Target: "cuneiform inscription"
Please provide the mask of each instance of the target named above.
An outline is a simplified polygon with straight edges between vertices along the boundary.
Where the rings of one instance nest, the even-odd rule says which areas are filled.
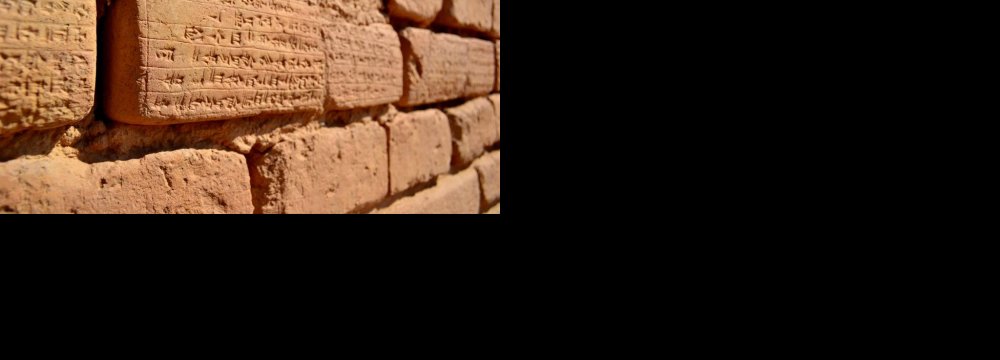
[[[346,24],[335,24],[326,28],[326,36],[328,108],[342,109],[396,102],[402,94],[402,56],[398,37],[390,25],[380,24],[361,26]]]
[[[217,46],[180,44],[175,42],[156,40],[149,40],[149,48],[152,55],[147,66],[162,68],[183,67],[213,67],[271,71],[281,71],[293,73],[321,73],[324,69],[324,61],[321,54],[297,53],[234,48],[222,48]]]
[[[181,117],[192,114],[229,114],[263,108],[273,108],[277,107],[290,108],[307,108],[322,100],[324,94],[322,90],[295,91],[247,91],[235,92],[222,90],[207,89],[203,91],[188,91],[180,93],[148,93],[148,99],[151,110],[167,114]]]
[[[91,40],[94,36],[94,25],[51,24],[13,21],[0,19],[0,42],[9,48],[18,47],[29,47],[37,49],[51,48],[63,49],[93,50]]]
[[[434,33],[426,29],[408,28],[399,33],[402,39],[406,64],[404,75],[404,92],[400,105],[409,106],[437,102],[452,99],[487,94],[492,90],[495,78],[495,51],[493,43],[475,38],[465,38],[450,34]]]
[[[90,0],[0,0],[0,134],[17,131],[33,127],[50,127],[82,120],[92,109],[96,70],[96,30],[95,25],[96,11],[95,2]]]
[[[229,89],[252,90],[323,90],[323,79],[321,74],[291,74],[287,73],[208,68],[200,69],[149,69],[151,81],[148,85],[148,92],[180,92],[206,89],[225,90]]]
[[[269,113],[320,111],[325,95],[325,58],[323,54],[323,21],[312,15],[319,9],[308,0],[137,0],[136,37],[129,40],[141,47],[138,76],[138,114],[111,113],[120,121],[158,124],[213,120]]]
[[[68,0],[0,0],[0,19],[25,19],[29,18],[33,21],[55,23],[71,23],[89,25],[95,24],[96,2],[92,1]]]

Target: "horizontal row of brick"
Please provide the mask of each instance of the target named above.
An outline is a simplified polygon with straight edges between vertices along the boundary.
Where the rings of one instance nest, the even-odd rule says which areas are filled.
[[[372,122],[357,122],[342,128],[324,128],[316,131],[292,135],[263,154],[251,156],[250,170],[256,202],[264,213],[347,213],[371,207],[392,195],[396,195],[447,172],[453,167],[460,168],[468,165],[500,140],[500,94],[470,100],[462,105],[442,110],[433,109],[399,114],[380,123]],[[496,185],[499,190],[499,172],[497,168]]]
[[[499,0],[390,1],[386,10],[381,0],[342,0],[290,1],[287,7],[272,4],[267,12],[258,7],[265,3],[213,0],[140,0],[114,2],[103,16],[104,29],[100,41],[106,51],[96,54],[96,10],[92,9],[73,25],[88,29],[80,44],[59,45],[26,42],[8,50],[0,41],[0,51],[33,51],[31,46],[45,46],[45,62],[52,69],[66,68],[70,63],[79,68],[79,81],[59,85],[59,93],[47,94],[54,84],[7,84],[33,99],[6,99],[0,110],[0,135],[32,128],[48,128],[75,123],[89,115],[93,106],[98,63],[102,67],[105,95],[98,97],[109,119],[147,126],[228,119],[270,114],[316,113],[391,104],[406,107],[485,95],[499,90]],[[438,19],[440,26],[476,31],[493,40],[435,32],[424,28],[428,19]],[[402,19],[419,20],[397,33],[380,13],[384,10]],[[44,109],[34,98],[59,98],[61,102]],[[92,0],[69,0],[68,3],[93,4]]]
[[[343,213],[371,211],[386,199],[402,197],[392,204],[373,211],[379,213],[478,213],[498,205],[500,193],[500,150],[487,151],[499,143],[499,94],[440,111],[435,109],[400,113],[381,121],[359,121],[340,128],[325,128],[293,133],[268,151],[246,157],[228,151],[187,149],[154,153],[138,159],[90,164],[67,158],[22,158],[0,163],[0,213],[248,213],[256,210],[265,213]],[[407,193],[427,184],[435,184],[414,194]],[[450,175],[451,169],[466,169]]]

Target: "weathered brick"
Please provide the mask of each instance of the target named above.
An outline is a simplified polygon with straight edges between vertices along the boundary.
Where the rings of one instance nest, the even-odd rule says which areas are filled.
[[[423,27],[429,25],[436,17],[442,7],[442,0],[389,0],[388,8],[390,16],[402,19],[406,19],[414,22]]]
[[[453,164],[463,166],[470,163],[483,153],[485,148],[491,146],[499,141],[499,120],[493,105],[485,96],[467,102],[459,106],[446,109],[445,112],[449,118],[453,139]]]
[[[393,103],[399,100],[403,93],[402,57],[399,38],[391,26],[386,24],[377,24],[362,26],[344,23],[325,26],[326,77],[327,95],[326,108],[339,110]]]
[[[357,25],[380,24],[388,23],[388,19],[383,12],[384,8],[383,0],[307,0],[311,3],[315,3],[322,10],[319,15],[320,19],[331,23],[339,23],[344,22]],[[302,2],[304,0],[294,0]]]
[[[35,213],[253,213],[249,180],[244,156],[235,153],[215,150],[192,150],[188,149],[151,154],[139,159],[90,164],[67,158],[54,158],[16,159],[0,164],[0,212]]]
[[[479,178],[482,196],[484,204],[492,204],[500,200],[500,180],[501,176],[500,165],[500,151],[494,151],[481,157],[474,162],[473,166],[477,172]]]
[[[325,96],[325,69],[322,32],[323,26],[330,23],[319,6],[339,3],[343,1],[307,2],[303,0],[239,2],[216,0],[137,0],[115,2],[106,15],[108,58],[100,60],[108,64],[105,79],[109,95],[103,98],[107,114],[114,120],[131,123],[156,125],[215,120],[263,114],[321,111]]]
[[[359,210],[375,203],[387,196],[389,185],[389,176],[386,133],[384,129],[376,122],[365,121],[354,123],[342,128],[327,128],[288,134],[285,141],[277,144],[264,154],[251,156],[250,171],[255,201],[263,213],[346,213]]]
[[[471,38],[465,38],[450,34],[434,33],[426,29],[408,28],[399,33],[402,46],[405,66],[403,95],[398,104],[402,106],[412,106],[449,100],[488,94],[494,87],[496,78],[495,49],[493,42]]]
[[[496,80],[496,52],[494,43],[484,40],[468,38],[467,40],[469,44],[469,51],[467,65],[468,84],[465,89],[464,93],[466,97],[485,95],[489,93],[494,89]]]
[[[491,32],[493,29],[493,20],[494,0],[444,0],[443,8],[436,22],[446,26],[483,32]]]
[[[400,199],[387,207],[374,212],[382,214],[478,214],[480,209],[480,193],[477,174],[471,168],[454,175],[442,175],[438,177],[436,186],[419,192],[413,196]]]
[[[451,134],[447,115],[436,109],[399,114],[386,123],[389,139],[389,160],[391,193],[396,194],[415,185],[432,180],[437,175],[448,172],[452,155]]]
[[[95,0],[36,0],[32,1],[0,1],[0,135],[12,133],[31,128],[49,128],[77,122],[87,117],[93,108],[97,64],[96,59],[96,27],[97,9]]]

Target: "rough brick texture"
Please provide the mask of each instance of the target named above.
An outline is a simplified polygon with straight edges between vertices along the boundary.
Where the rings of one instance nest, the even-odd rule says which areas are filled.
[[[325,27],[325,42],[327,78],[327,109],[342,110],[398,102],[403,92],[402,61],[399,38],[390,25],[380,24],[361,26],[344,23],[331,25]]]
[[[494,0],[444,0],[443,7],[437,21],[440,24],[456,28],[466,29],[484,32],[492,32],[494,18],[493,14],[494,6]]]
[[[140,159],[117,162],[107,162],[90,165],[74,159],[62,158],[18,159],[0,164],[0,212],[31,213],[143,213],[158,214],[181,213],[251,213],[253,209],[245,158],[238,154],[213,150],[179,150],[150,155]]]
[[[321,10],[318,18],[322,21],[333,23],[345,22],[357,25],[363,25],[384,23],[388,23],[388,17],[382,12],[384,11],[383,0],[310,0],[306,1],[300,0],[292,0],[317,5]],[[311,11],[311,7],[306,9]]]
[[[500,151],[494,151],[483,156],[474,162],[473,165],[478,175],[481,187],[481,191],[483,203],[489,205],[500,201]]]
[[[396,194],[418,184],[432,180],[436,175],[448,172],[452,155],[451,136],[448,119],[441,111],[434,109],[397,115],[386,124],[389,138],[389,160],[391,193]]]
[[[92,0],[44,0],[22,1],[0,1],[0,136],[34,128],[49,128],[80,121],[90,114],[93,105],[96,82],[97,56],[96,2]]]
[[[117,96],[103,98],[106,111],[115,121],[155,125],[214,120],[252,115],[321,111],[325,95],[322,29],[324,22],[318,8],[303,1],[273,2],[236,2],[221,0],[137,0],[116,2],[105,16],[106,25],[112,28],[107,34],[110,47],[106,82],[109,90]]]
[[[499,124],[493,104],[486,98],[477,98],[459,106],[446,109],[445,112],[449,119],[453,137],[453,164],[462,166],[470,163],[483,153],[485,149],[499,141]]]
[[[454,175],[442,175],[438,177],[436,186],[419,192],[413,196],[400,199],[387,207],[376,211],[376,213],[387,214],[478,214],[480,209],[480,194],[478,178],[474,170],[469,169]]]
[[[389,186],[388,158],[386,150],[387,140],[385,130],[376,122],[358,122],[342,128],[324,128],[313,131],[292,134],[283,142],[279,143],[262,155],[252,156],[250,166],[255,200],[263,213],[347,213],[375,203],[387,195]]]
[[[0,213],[500,213],[500,40],[499,0],[0,0]]]
[[[426,29],[408,28],[400,32],[405,65],[403,98],[398,103],[402,106],[412,106],[461,98],[488,94],[494,87],[496,72],[494,43],[484,40],[460,37],[452,34],[434,33]]]
[[[398,18],[405,19],[414,22],[420,26],[427,26],[433,21],[442,7],[442,0],[389,0],[388,4],[390,16]]]

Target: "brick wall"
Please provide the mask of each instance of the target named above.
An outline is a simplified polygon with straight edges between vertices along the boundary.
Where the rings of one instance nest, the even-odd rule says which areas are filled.
[[[499,213],[500,191],[499,0],[0,0],[0,213]]]

